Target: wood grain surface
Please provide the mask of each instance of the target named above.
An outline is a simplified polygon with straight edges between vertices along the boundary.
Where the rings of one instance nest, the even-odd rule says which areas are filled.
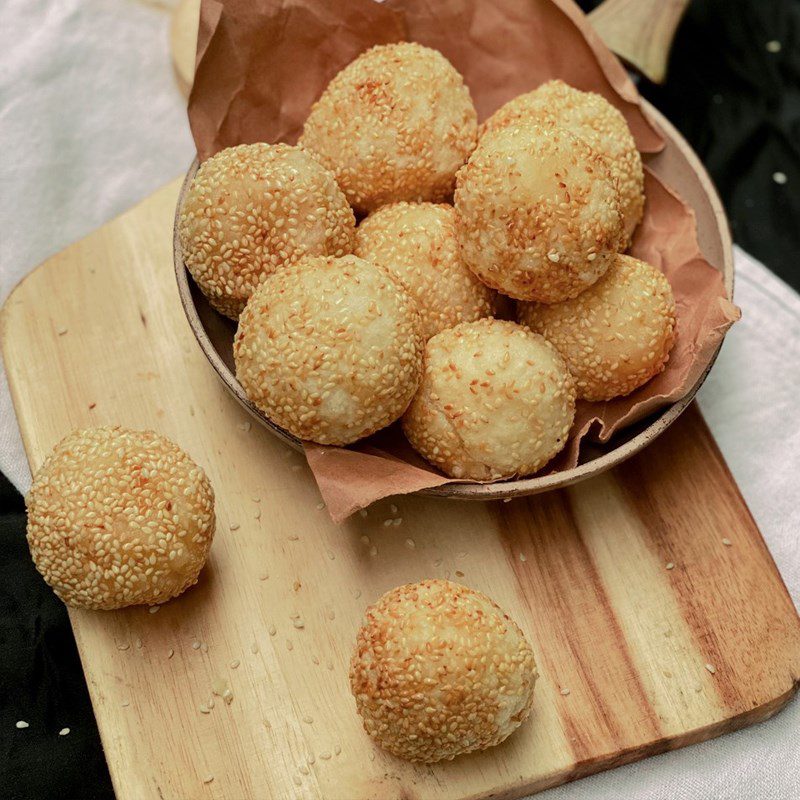
[[[302,458],[255,424],[221,385],[194,341],[181,309],[171,264],[171,223],[179,185],[177,180],[128,213],[46,262],[14,290],[1,315],[4,360],[32,468],[73,427],[115,423],[156,429],[175,440],[206,468],[216,489],[219,526],[209,563],[197,587],[152,614],[144,607],[112,613],[70,612],[115,789],[120,800],[160,798],[322,798],[354,800],[512,798],[603,769],[724,733],[775,714],[796,691],[800,669],[800,622],[767,549],[698,411],[691,409],[648,449],[611,472],[561,491],[502,504],[411,497],[383,502],[338,528],[330,522]],[[375,749],[361,728],[348,688],[347,664],[363,608],[384,591],[403,582],[446,576],[489,593],[517,620],[532,640],[541,671],[532,719],[496,749],[432,767],[411,766]],[[217,697],[208,714],[203,712],[219,679],[234,692],[230,706]],[[385,527],[384,520],[400,516],[402,525]],[[291,616],[299,612],[305,627],[295,628]]]

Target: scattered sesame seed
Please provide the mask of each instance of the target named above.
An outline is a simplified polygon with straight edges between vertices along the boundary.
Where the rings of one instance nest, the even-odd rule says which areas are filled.
[[[728,546],[728,547],[732,546],[732,541],[728,538],[726,537],[721,540],[723,545]]]
[[[256,641],[251,644],[251,653],[255,655],[259,653],[259,647]]]
[[[313,753],[310,753],[308,757],[307,758],[307,762],[310,766],[314,764],[316,759]]]
[[[297,787],[302,785],[302,779],[297,775],[293,775],[293,781]]]
[[[462,578],[466,575],[465,574],[464,572],[460,570],[456,570],[455,573],[456,577]]]
[[[779,171],[775,171],[772,176],[773,180],[776,184],[782,185],[786,184],[788,179],[785,173]]]
[[[363,535],[360,537],[360,541],[365,545],[369,545],[371,541],[369,536],[367,535]]]
[[[330,760],[332,756],[331,755],[330,751],[324,751],[319,754],[320,758],[324,760]]]
[[[296,534],[292,534],[287,537],[289,541],[298,541],[300,537]]]
[[[174,654],[174,649],[172,648],[170,648],[168,652],[167,657],[169,659],[173,658]]]
[[[396,527],[399,527],[402,523],[403,520],[402,517],[399,517],[392,520],[392,524]]]
[[[127,700],[123,701],[122,701],[121,705],[124,709],[125,708],[130,706],[130,702]]]
[[[675,565],[673,562],[668,562],[665,567],[667,570],[671,570],[674,569]]]
[[[360,589],[356,589],[353,593],[355,599],[359,599],[361,597],[362,593]]]
[[[316,507],[318,510],[322,510],[325,509],[326,505],[324,502],[319,502]]]
[[[210,713],[210,709],[207,705],[203,704],[202,703],[199,707],[199,709],[200,713],[204,714],[208,714]]]
[[[129,649],[131,644],[127,643],[117,644],[117,649],[121,651],[124,651]]]
[[[286,643],[287,649],[287,650],[292,651],[293,649],[293,643],[292,641],[287,639]]]
[[[59,736],[64,736],[69,735],[70,731],[71,732],[69,727],[63,727],[59,732]]]
[[[143,643],[141,639],[139,638],[137,638],[136,643],[135,642],[137,650],[138,649],[142,649],[143,645]]]
[[[251,498],[252,502],[256,503],[260,503],[261,502],[261,498],[256,496],[252,496]]]
[[[367,509],[361,508],[363,509],[359,509],[359,514],[362,518],[366,518],[368,514],[368,513]]]
[[[193,641],[191,646],[193,650],[199,650],[201,646],[201,645],[199,641],[195,640],[196,641]]]
[[[276,628],[274,625],[270,625],[268,629],[268,632],[270,636],[275,636],[276,634]]]
[[[214,776],[210,774],[208,774],[202,779],[203,784],[209,784],[214,781]]]
[[[406,547],[410,549],[415,549],[416,545],[415,546],[415,541],[411,538],[409,538],[405,540]]]
[[[240,528],[240,524],[238,523],[232,523],[230,526],[230,530],[233,531],[235,531],[239,529]]]
[[[298,771],[299,769],[300,773],[306,776],[310,774],[310,770],[309,769],[306,765],[302,764],[298,766]]]
[[[24,729],[29,727],[29,723],[28,722],[23,720],[20,720],[16,722],[16,728],[19,729]]]
[[[519,556],[519,560],[522,562],[526,562],[527,560],[527,558],[525,554],[524,553],[520,553]]]
[[[162,606],[156,605],[153,606],[150,606],[148,610],[150,614],[154,614],[158,612]]]
[[[259,580],[263,582],[264,581],[266,581],[269,577],[270,576],[266,573],[261,573],[263,574],[259,575]]]
[[[371,556],[377,556],[378,552],[378,550],[377,546],[373,545],[370,549],[369,553],[370,553]]]
[[[390,505],[390,513],[395,516],[398,512],[398,508],[395,504],[391,504],[393,505]]]
[[[328,549],[327,554],[329,559],[331,560],[335,560],[335,555],[333,551],[329,550]]]
[[[235,659],[229,663],[231,664],[229,665],[231,669],[237,669],[240,665],[240,661],[237,659]]]
[[[560,690],[561,695],[566,696],[568,696],[570,693],[570,689],[565,687]]]
[[[226,705],[230,705],[233,701],[234,697],[232,692],[229,687],[223,692],[222,697]]]
[[[339,755],[340,755],[342,751],[340,746],[338,744],[334,746],[334,754],[338,756]]]
[[[311,659],[312,661],[315,665],[319,665],[319,658],[315,655],[313,655]]]
[[[68,331],[68,329],[64,327],[60,327],[57,332],[59,336],[61,336],[65,335]]]
[[[293,620],[293,626],[297,629],[302,629],[306,626],[304,626],[304,622],[303,620],[298,618],[298,619]]]
[[[374,761],[376,757],[374,752],[371,751],[369,754],[369,759],[370,761]]]
[[[238,425],[237,427],[241,430],[245,432],[249,432],[251,429],[251,424],[248,420],[244,422],[239,424]]]
[[[434,566],[437,567],[441,566],[443,562],[443,559],[441,558],[436,558],[434,562]]]
[[[712,664],[708,663],[704,666],[709,673],[714,674],[716,673],[716,667]]]
[[[765,46],[767,51],[774,54],[781,51],[782,47],[781,43],[777,40],[769,40]]]
[[[513,499],[509,497],[507,498],[503,498],[502,502],[505,503],[510,503],[512,500]]]
[[[207,643],[203,642],[202,644],[201,642],[201,652],[206,653],[207,653],[209,648],[208,647]]]
[[[334,666],[331,660],[328,660],[326,663],[326,667],[329,671],[333,671],[334,667]]]
[[[310,725],[313,724],[313,719],[311,716],[307,715],[302,718],[303,722]]]
[[[261,509],[259,509],[255,512],[254,517],[256,520],[260,520],[261,516]]]
[[[383,525],[384,527],[388,527],[392,525],[393,524],[393,520],[391,519],[387,519],[383,521]]]

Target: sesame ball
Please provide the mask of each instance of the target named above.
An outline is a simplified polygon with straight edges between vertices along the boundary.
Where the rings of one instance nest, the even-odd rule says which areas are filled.
[[[477,115],[471,98],[461,76],[440,52],[414,43],[398,43],[373,47],[361,55],[336,75],[312,108],[304,127],[301,143],[316,153],[324,165],[332,170],[350,202],[359,212],[368,213],[381,205],[397,201],[444,201],[452,195],[457,170],[465,161],[475,146],[477,137]]]
[[[615,256],[606,274],[577,298],[553,305],[530,303],[518,303],[518,321],[547,338],[561,353],[575,379],[578,398],[591,401],[607,400],[630,393],[664,370],[675,339],[676,323],[676,307],[671,287],[663,273],[652,265],[620,253]]]
[[[362,222],[357,229],[355,255],[385,266],[402,283],[415,299],[422,319],[422,332],[426,340],[438,332],[464,321],[472,321],[499,313],[500,303],[497,293],[481,282],[461,261],[455,229],[455,211],[451,205],[401,202],[381,207]]]
[[[298,147],[282,144],[258,143],[227,148],[202,163],[184,199],[179,222],[179,235],[186,267],[212,306],[221,313],[233,319],[238,317],[249,296],[264,278],[280,267],[307,255],[339,256],[352,252],[356,219],[333,175],[310,154]]]
[[[516,299],[556,302],[576,296],[604,274],[610,257],[622,246],[624,234],[617,187],[603,159],[584,140],[560,128],[522,123],[485,135],[467,164],[459,171],[455,196],[458,235],[463,260],[484,283]]]
[[[526,121],[563,126],[586,141],[605,161],[618,186],[625,231],[625,244],[629,241],[643,214],[644,204],[644,177],[642,160],[623,114],[600,94],[578,90],[559,80],[553,80],[528,93],[517,96],[499,109],[481,127],[480,135]]]
[[[69,606],[90,609],[115,609],[131,605],[164,603],[195,584],[207,557],[215,529],[214,492],[203,470],[178,446],[158,433],[113,427],[73,431],[56,446],[37,473],[26,499],[28,515],[27,540],[36,567],[58,596]]]
[[[420,387],[403,419],[403,429],[412,446],[426,459],[451,477],[486,481],[531,474],[541,468],[565,445],[575,412],[575,391],[573,381],[563,360],[554,347],[542,337],[513,322],[486,319],[471,323],[463,323],[431,338],[426,346],[423,377]]]
[[[486,595],[445,580],[427,580],[394,588],[367,609],[365,621],[359,631],[350,669],[350,684],[365,729],[378,745],[397,756],[412,761],[432,763],[501,743],[529,716],[537,673],[533,652],[518,625]]]
[[[365,437],[397,420],[407,407],[420,381],[423,347],[420,318],[413,299],[386,269],[352,255],[340,258],[308,257],[269,277],[251,297],[240,319],[233,346],[237,377],[251,401],[274,422],[297,437],[323,444],[343,445]]]

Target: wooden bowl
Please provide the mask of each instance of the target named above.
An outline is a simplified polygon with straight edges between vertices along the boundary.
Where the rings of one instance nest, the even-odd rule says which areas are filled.
[[[718,352],[719,348],[711,354],[700,377],[683,398],[643,421],[620,432],[606,446],[592,446],[588,459],[574,468],[556,473],[488,484],[450,483],[436,488],[421,490],[420,494],[463,499],[497,499],[532,494],[563,487],[598,474],[620,463],[641,450],[671,425],[688,406],[711,368]],[[712,182],[697,156],[679,133],[655,108],[643,101],[644,108],[660,128],[665,140],[665,150],[647,160],[649,167],[682,197],[696,213],[698,239],[702,252],[711,264],[722,268],[726,294],[732,301],[733,285],[733,261],[731,237],[725,214]],[[180,296],[188,321],[201,348],[223,383],[233,395],[260,423],[297,450],[303,449],[301,441],[269,420],[246,396],[235,375],[232,347],[236,324],[215,312],[189,276],[185,267],[178,235],[178,221],[185,194],[198,168],[196,159],[185,178],[176,209],[174,240],[174,265]]]

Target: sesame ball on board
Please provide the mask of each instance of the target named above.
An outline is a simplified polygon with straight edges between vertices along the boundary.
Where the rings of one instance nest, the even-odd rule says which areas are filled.
[[[498,294],[481,282],[460,260],[455,227],[455,212],[452,206],[443,204],[401,202],[381,207],[360,223],[356,233],[355,254],[388,268],[414,297],[422,319],[423,335],[426,340],[440,331],[465,321],[472,321],[497,314],[502,304]]]
[[[113,427],[73,431],[57,445],[36,474],[26,501],[28,515],[27,540],[36,568],[63,601],[69,606],[90,609],[114,609],[137,604],[158,604],[175,597],[195,583],[207,557],[215,529],[214,492],[203,470],[179,447],[158,433]]]
[[[644,176],[642,160],[624,116],[600,94],[578,90],[559,80],[552,80],[531,92],[517,96],[497,110],[481,127],[479,136],[523,122],[554,123],[581,137],[603,158],[619,189],[625,232],[625,244],[629,241],[643,214],[644,204]]]
[[[234,342],[235,372],[249,399],[275,423],[299,438],[325,444],[344,445],[369,435],[397,420],[407,407],[419,383],[424,343],[421,334],[421,324],[414,300],[386,269],[352,255],[341,258],[306,258],[270,276],[251,297],[240,319]]]
[[[412,761],[432,763],[501,743],[529,716],[537,673],[533,652],[518,625],[485,594],[445,580],[427,580],[394,588],[367,609],[350,666],[350,685],[365,729],[378,745],[397,756]]]
[[[257,143],[224,149],[201,164],[184,198],[178,229],[185,265],[215,310],[235,320],[253,291],[265,277],[286,263],[291,263],[306,255],[340,256],[352,252],[356,219],[333,175],[310,154],[298,147],[282,144]]]
[[[466,165],[458,173],[455,200],[457,231],[463,260],[484,283],[516,299],[556,302],[576,296],[604,274],[610,257],[620,249],[624,236],[618,189],[603,159],[582,139],[561,128],[522,123],[485,135]]]
[[[397,201],[444,201],[452,194],[457,169],[464,163],[475,146],[477,135],[477,115],[468,90],[461,76],[440,52],[414,43],[398,43],[373,47],[362,54],[337,74],[311,109],[300,142],[317,154],[323,164],[334,172],[349,201],[359,212],[367,213],[381,205]]]
[[[664,370],[676,335],[676,306],[670,285],[663,273],[652,265],[629,256],[617,254],[607,272],[591,287],[576,298],[556,304],[518,303],[518,320],[548,339],[562,355],[575,379],[578,398],[594,401],[606,400],[630,393]]]
[[[420,387],[403,419],[403,429],[412,446],[426,459],[451,477],[487,481],[535,473],[564,447],[575,414],[575,391],[573,381],[563,360],[554,347],[542,337],[513,322],[484,319],[471,323],[463,323],[431,338],[426,346],[423,377]]]

